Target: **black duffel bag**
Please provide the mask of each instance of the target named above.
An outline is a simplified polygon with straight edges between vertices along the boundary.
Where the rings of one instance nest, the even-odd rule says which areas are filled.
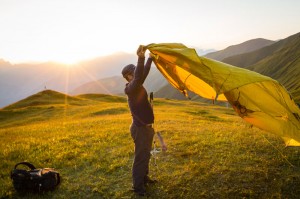
[[[25,192],[37,192],[37,193],[54,190],[56,186],[60,183],[60,176],[58,172],[51,168],[47,168],[37,169],[31,164],[27,162],[19,162],[21,163],[16,164],[14,168],[11,172],[11,177],[13,185],[16,191],[24,193]],[[30,170],[18,169],[17,170],[18,165],[25,165],[30,168]]]

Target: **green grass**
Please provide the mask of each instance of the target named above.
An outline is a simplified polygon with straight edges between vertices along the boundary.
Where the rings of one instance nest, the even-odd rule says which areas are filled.
[[[0,110],[0,198],[139,198],[129,191],[131,187],[131,167],[133,159],[134,146],[129,131],[131,118],[125,98],[105,95],[89,95],[72,97],[76,100],[65,101],[66,96],[49,100],[48,103],[38,103],[38,105],[29,105],[31,98],[17,103],[10,107]],[[147,188],[151,198],[300,198],[300,151],[298,147],[285,147],[281,138],[255,128],[250,127],[229,108],[188,101],[182,101],[159,99],[154,100],[154,109],[156,118],[155,129],[161,132],[168,146],[168,152],[157,154],[157,167],[151,158],[150,174],[160,182]],[[15,192],[10,179],[10,172],[17,162],[28,161],[39,167],[54,167],[60,172],[62,179],[61,185],[54,191],[41,195],[30,194],[22,197]],[[45,98],[42,94],[36,101]]]

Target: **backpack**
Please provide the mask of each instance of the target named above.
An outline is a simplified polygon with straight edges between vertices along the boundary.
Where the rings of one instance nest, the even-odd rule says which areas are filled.
[[[54,189],[60,182],[60,178],[59,173],[52,168],[47,168],[37,169],[31,164],[27,162],[21,162],[17,164],[16,164],[14,168],[11,172],[11,177],[13,185],[16,191],[19,192],[23,193],[28,192],[35,192],[39,193],[41,192],[54,190]],[[30,170],[18,169],[16,168],[20,165],[25,165],[30,168]]]

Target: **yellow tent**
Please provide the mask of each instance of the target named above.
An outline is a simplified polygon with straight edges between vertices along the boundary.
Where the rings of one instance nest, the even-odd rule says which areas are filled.
[[[187,89],[205,98],[212,99],[212,98],[224,101],[228,101],[233,107],[236,112],[246,121],[262,129],[281,136],[285,142],[287,146],[300,146],[300,110],[284,87],[275,80],[269,77],[244,69],[203,57],[197,55],[196,51],[181,44],[175,43],[163,43],[159,44],[150,44],[146,47],[150,52],[155,64],[158,69],[173,86],[187,96]]]

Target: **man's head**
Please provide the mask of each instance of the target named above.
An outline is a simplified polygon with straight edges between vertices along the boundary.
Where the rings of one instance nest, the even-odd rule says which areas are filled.
[[[125,66],[122,71],[122,74],[124,78],[128,81],[130,81],[133,77],[134,72],[136,67],[134,66],[136,65],[130,64],[126,66]]]

